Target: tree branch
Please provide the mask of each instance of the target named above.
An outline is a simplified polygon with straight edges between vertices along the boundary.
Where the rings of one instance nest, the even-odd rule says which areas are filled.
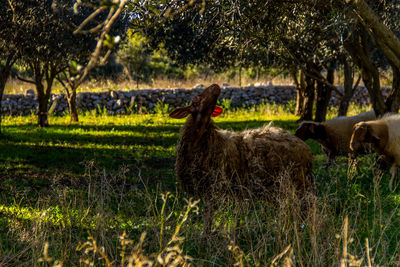
[[[27,83],[35,84],[36,86],[36,82],[35,81],[26,79],[21,77],[17,74],[16,75],[17,79]]]
[[[387,58],[392,60],[399,69],[400,67],[400,41],[394,33],[384,24],[380,21],[374,12],[364,0],[346,0],[346,3],[350,4],[352,13],[353,13],[363,26],[367,29],[371,36],[375,41]]]
[[[93,19],[102,11],[107,8],[103,6],[101,7],[100,7],[96,10],[83,21],[73,33],[76,34],[81,32],[81,31],[86,25],[88,23]]]

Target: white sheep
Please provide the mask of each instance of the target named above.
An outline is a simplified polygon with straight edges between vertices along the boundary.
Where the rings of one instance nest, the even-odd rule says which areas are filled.
[[[249,130],[238,133],[219,129],[210,118],[223,112],[221,108],[216,107],[217,100],[221,90],[219,86],[214,84],[207,88],[200,94],[194,96],[189,106],[175,109],[169,116],[173,118],[182,118],[189,116],[181,131],[178,145],[176,151],[176,160],[175,169],[177,177],[184,191],[205,201],[206,207],[218,200],[227,197],[234,199],[244,199],[254,197],[261,197],[265,199],[271,199],[278,190],[280,179],[283,175],[288,176],[298,193],[300,199],[304,192],[311,190],[312,180],[312,154],[308,146],[300,139],[279,128],[268,125],[257,129]],[[211,226],[205,224],[205,229]]]
[[[363,121],[368,121],[376,119],[375,112],[373,111],[367,111],[354,116],[342,116],[323,122],[302,122],[296,131],[295,135],[304,141],[308,139],[313,139],[320,143],[323,151],[325,152],[328,158],[326,167],[328,168],[334,160],[336,156],[346,156],[348,155],[353,156],[349,147],[351,137],[353,130],[353,126],[357,123]],[[370,150],[365,146],[361,152],[361,148],[359,152],[366,153]]]
[[[351,138],[350,147],[352,151],[358,151],[363,145],[368,143],[372,144],[377,154],[383,157],[385,161],[391,164],[391,170],[390,168],[391,178],[389,184],[390,191],[392,188],[393,181],[396,174],[397,168],[400,164],[400,115],[386,115],[380,119],[371,121],[358,123],[354,126],[353,133]]]

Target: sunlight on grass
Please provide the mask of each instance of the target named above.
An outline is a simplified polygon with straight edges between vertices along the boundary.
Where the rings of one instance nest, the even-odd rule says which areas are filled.
[[[376,169],[374,155],[362,156],[356,169],[350,169],[346,157],[339,157],[332,168],[325,170],[326,157],[316,141],[307,141],[314,155],[314,173],[316,201],[312,203],[309,217],[301,219],[291,201],[282,201],[275,205],[258,201],[248,201],[240,204],[220,201],[215,214],[215,231],[210,237],[203,237],[202,214],[190,213],[182,224],[187,195],[181,191],[174,175],[174,155],[180,129],[185,120],[170,119],[167,114],[138,114],[115,116],[86,113],[80,115],[80,122],[71,124],[68,116],[50,116],[50,128],[36,128],[36,116],[16,117],[4,117],[0,142],[0,187],[0,255],[6,255],[0,263],[11,266],[36,266],[40,260],[52,259],[51,264],[58,260],[67,266],[82,264],[82,259],[99,266],[104,265],[104,256],[115,265],[124,266],[121,257],[121,235],[126,245],[125,254],[140,256],[159,264],[168,261],[166,249],[170,247],[175,255],[188,256],[188,263],[200,266],[253,266],[278,265],[290,262],[299,265],[330,266],[344,262],[364,265],[371,261],[373,265],[396,265],[400,251],[400,210],[399,187],[393,193],[388,190],[389,174]],[[297,117],[288,112],[291,106],[265,104],[257,107],[228,109],[214,121],[220,128],[240,131],[272,123],[293,133],[298,126]],[[179,236],[176,245],[167,245],[179,225]],[[202,211],[204,205],[200,202],[197,207]],[[331,110],[328,116],[334,116],[335,110]],[[90,249],[90,255],[85,253],[85,249]],[[47,259],[43,254],[46,249]],[[79,253],[77,247],[83,248]]]

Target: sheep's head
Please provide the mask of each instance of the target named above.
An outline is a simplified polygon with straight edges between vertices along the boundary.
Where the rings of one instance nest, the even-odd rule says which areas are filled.
[[[353,126],[353,130],[350,142],[350,149],[355,152],[359,151],[363,146],[365,143],[369,142],[368,125],[364,122],[359,122]]]
[[[217,101],[221,91],[220,87],[216,83],[207,88],[201,93],[193,97],[190,105],[182,108],[178,108],[169,114],[170,117],[178,119],[183,118],[191,114],[196,122],[207,123],[211,116],[215,117],[222,113],[222,108],[216,106]]]
[[[350,142],[350,149],[355,152],[362,150],[365,144],[370,143],[374,144],[376,148],[386,145],[388,138],[388,129],[386,124],[374,124],[363,122],[359,122],[353,126],[353,131]]]
[[[326,139],[326,130],[324,125],[320,123],[316,122],[302,122],[299,126],[295,133],[295,135],[304,141],[308,139],[322,140]]]

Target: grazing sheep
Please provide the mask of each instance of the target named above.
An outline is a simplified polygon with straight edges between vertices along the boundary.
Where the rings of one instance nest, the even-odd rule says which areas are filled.
[[[351,138],[350,147],[352,151],[357,151],[361,149],[364,144],[371,143],[377,154],[383,157],[385,161],[391,164],[391,170],[390,168],[391,177],[389,185],[391,191],[393,182],[397,170],[397,166],[400,165],[400,115],[386,115],[380,119],[372,121],[358,123],[354,126],[353,133]]]
[[[363,121],[368,121],[376,119],[375,112],[373,111],[369,111],[350,117],[342,116],[323,122],[302,122],[296,131],[295,135],[304,141],[308,139],[313,139],[320,143],[323,151],[326,153],[328,158],[326,168],[328,168],[334,160],[336,156],[345,156],[349,155],[353,158],[352,152],[349,147],[351,137],[353,130],[353,126],[357,123]],[[366,146],[358,152],[367,153],[368,151],[368,146]]]
[[[211,116],[218,116],[223,110],[215,105],[221,90],[219,86],[214,84],[207,88],[200,94],[194,96],[190,105],[182,108],[177,108],[169,116],[178,119],[189,116],[181,130],[179,142],[176,151],[176,160],[175,169],[177,177],[184,191],[195,197],[199,197],[205,201],[206,207],[219,199],[226,197],[233,199],[244,199],[254,197],[259,197],[272,200],[273,193],[278,191],[280,181],[279,177],[286,175],[299,193],[300,197],[311,188],[312,182],[312,154],[308,146],[298,138],[279,128],[267,125],[257,129],[248,130],[238,133],[219,129],[211,119]]]

